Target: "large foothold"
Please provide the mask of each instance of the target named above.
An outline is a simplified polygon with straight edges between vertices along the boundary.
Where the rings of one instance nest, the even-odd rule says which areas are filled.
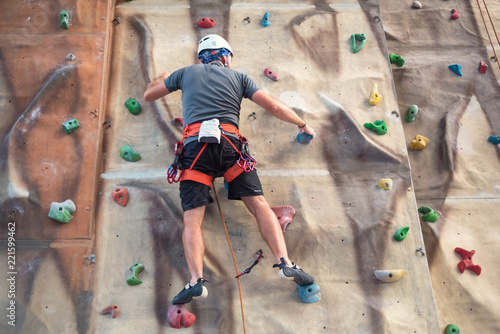
[[[266,12],[263,17],[262,19],[262,23],[263,27],[268,27],[270,24],[269,18],[269,14],[270,13]]]
[[[140,160],[141,157],[139,153],[134,150],[130,145],[124,145],[120,150],[120,155],[124,160],[132,162],[136,162],[136,161]]]
[[[390,54],[390,62],[391,64],[394,63],[398,66],[401,67],[404,65],[405,61],[402,57],[395,54]]]
[[[268,68],[265,68],[264,72],[266,76],[275,81],[278,81],[279,79],[278,75]]]
[[[298,142],[302,144],[306,144],[310,142],[311,139],[312,141],[313,136],[308,134],[304,132],[300,132],[297,136],[296,138]]]
[[[351,49],[352,53],[356,53],[360,51],[362,51],[361,50],[365,44],[367,38],[365,34],[361,33],[359,33],[351,35]],[[356,46],[357,42],[359,42],[358,46]]]
[[[271,208],[276,215],[281,226],[283,233],[284,233],[288,224],[292,222],[292,219],[296,212],[293,206],[287,205],[282,205],[284,206],[279,206],[273,207]]]
[[[381,99],[382,97],[383,96],[378,93],[378,85],[375,83],[373,83],[371,90],[369,99],[369,103],[372,105],[376,105]]]
[[[67,121],[62,124],[62,127],[67,134],[69,134],[76,130],[78,127],[79,129],[79,124],[75,117],[74,118]]]
[[[488,141],[495,144],[500,144],[500,136],[489,136]]]
[[[438,220],[438,216],[436,212],[431,208],[427,206],[421,206],[420,208],[419,206],[418,212],[424,214],[421,218],[422,218],[422,220],[429,222],[435,222]]]
[[[384,179],[380,179],[377,185],[378,185],[379,188],[386,190],[390,190],[392,188],[393,184],[393,183],[392,179],[388,178],[382,178]]]
[[[74,202],[70,199],[67,199],[67,200],[61,203],[56,202],[52,202],[48,216],[53,219],[63,223],[67,223],[74,217],[70,214],[76,211],[76,206]]]
[[[488,65],[482,61],[480,61],[479,70],[480,73],[486,73],[487,71]]]
[[[198,26],[206,29],[214,27],[216,25],[216,21],[209,17],[205,17],[201,19],[197,22],[197,24]]]
[[[453,64],[448,66],[450,70],[454,72],[456,74],[460,76],[464,76],[463,75],[461,71],[461,65],[457,64]]]
[[[124,187],[118,187],[113,190],[112,194],[111,194],[114,201],[124,207],[127,205],[128,199],[128,192],[126,188]]]
[[[139,263],[136,263],[130,267],[130,269],[132,272],[132,273],[131,277],[127,279],[127,283],[130,285],[138,285],[142,283],[142,281],[137,278],[138,274],[142,272],[145,268],[143,264]]]
[[[316,284],[312,284],[308,285],[298,285],[299,296],[304,303],[314,303],[319,301],[321,297],[320,296],[319,292],[320,290],[320,286]]]
[[[399,280],[403,278],[405,274],[405,270],[403,269],[397,269],[393,270],[376,270],[374,273],[375,277],[380,280],[384,282],[394,282]]]
[[[457,9],[452,9],[451,12],[451,19],[455,20],[459,18],[460,16],[460,15]]]
[[[394,235],[394,239],[397,241],[402,241],[406,238],[409,228],[409,227],[405,226],[407,227],[402,227],[396,230],[395,234]]]
[[[461,256],[462,260],[462,261],[459,262],[457,266],[460,272],[463,273],[465,269],[468,269],[472,271],[478,275],[480,275],[481,271],[481,266],[477,265],[474,265],[472,261],[472,257],[475,253],[475,250],[468,251],[459,247],[455,248],[456,253]]]
[[[186,328],[190,327],[196,320],[196,316],[185,309],[184,304],[177,305],[171,305],[168,309],[168,321],[169,325],[173,328],[180,329],[181,325]]]
[[[119,314],[119,308],[115,305],[110,305],[102,310],[101,313],[103,315],[107,314],[111,314],[112,316],[112,318],[116,318]]]
[[[68,29],[69,27],[69,14],[67,10],[63,10],[60,14],[60,22],[61,20],[60,26],[64,28],[64,29]]]
[[[413,122],[415,119],[418,112],[418,106],[416,105],[411,105],[408,110],[408,114],[406,120],[408,122]]]
[[[416,138],[412,140],[410,144],[410,149],[416,150],[420,150],[424,149],[428,146],[429,140],[429,139],[425,137],[420,135],[416,135],[415,137]]]
[[[443,334],[458,334],[460,333],[460,329],[456,325],[450,324],[449,323],[445,329],[445,333]]]
[[[132,98],[129,98],[125,103],[125,105],[131,114],[136,115],[138,115],[141,111],[141,107],[140,103],[136,100]]]
[[[375,131],[377,134],[382,135],[386,134],[387,132],[387,127],[385,121],[381,120],[376,120],[375,122],[371,123],[364,123],[364,127],[371,130]]]

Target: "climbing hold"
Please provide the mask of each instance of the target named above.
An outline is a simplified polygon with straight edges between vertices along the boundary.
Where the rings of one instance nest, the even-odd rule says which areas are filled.
[[[119,308],[115,305],[110,305],[102,310],[101,313],[103,315],[107,314],[111,314],[112,316],[112,318],[116,318],[119,314]]]
[[[418,1],[414,1],[412,5],[413,8],[420,9],[422,8],[422,4]]]
[[[367,38],[365,34],[361,33],[356,33],[358,34],[352,34],[351,37],[351,49],[352,53],[356,53],[360,51],[362,51],[361,50],[365,44]],[[359,42],[358,46],[356,46],[357,41]]]
[[[486,73],[487,71],[488,65],[482,61],[480,61],[479,72],[482,73]]]
[[[457,9],[452,9],[451,12],[451,19],[455,20],[459,18],[460,16],[460,15]]]
[[[461,65],[457,64],[453,64],[448,66],[450,70],[457,74],[457,75],[462,76],[464,75],[461,72]]]
[[[62,127],[67,134],[69,134],[79,128],[79,124],[75,117],[67,121],[62,124]]]
[[[368,129],[370,129],[376,132],[377,134],[382,135],[386,134],[387,132],[387,127],[385,121],[381,120],[376,120],[375,122],[371,123],[364,123],[364,127]]]
[[[69,53],[66,58],[66,60],[71,61],[75,60],[76,58],[76,56],[71,53]]]
[[[60,22],[61,20],[60,26],[64,28],[64,29],[68,29],[69,27],[69,14],[67,10],[63,10],[60,14]]]
[[[128,192],[126,188],[124,187],[118,187],[113,190],[112,194],[111,194],[114,201],[124,207],[127,205],[128,199]]]
[[[416,135],[415,137],[416,138],[412,140],[410,144],[410,149],[417,150],[421,150],[427,147],[429,142],[429,139],[425,137],[420,135]]]
[[[392,188],[393,184],[393,183],[392,179],[388,178],[383,178],[385,179],[380,179],[378,183],[378,187],[385,190],[390,190]]]
[[[454,249],[456,253],[461,256],[462,260],[462,261],[459,262],[457,266],[460,272],[463,273],[465,269],[468,269],[472,271],[478,275],[480,275],[481,271],[481,266],[477,265],[474,265],[472,261],[472,257],[475,253],[475,250],[467,251],[461,248],[458,247]]]
[[[299,296],[304,303],[314,303],[319,301],[321,297],[320,296],[319,292],[320,290],[320,286],[316,284],[312,284],[308,285],[298,285]]]
[[[460,329],[456,325],[450,324],[449,323],[445,329],[445,333],[443,334],[458,334],[460,333]]]
[[[173,120],[176,122],[182,126],[183,126],[183,118],[177,117]]]
[[[398,66],[401,67],[404,65],[405,61],[402,57],[395,54],[390,54],[390,62],[391,64],[394,63]]]
[[[411,105],[408,110],[408,114],[406,120],[408,122],[413,122],[415,119],[418,112],[418,106],[416,105]]]
[[[264,72],[266,76],[275,81],[278,81],[279,79],[279,77],[275,74],[277,73],[275,73],[268,68],[265,68]]]
[[[209,17],[205,17],[201,19],[197,22],[197,24],[198,26],[206,29],[214,27],[216,25],[216,21]]]
[[[410,227],[402,227],[398,229],[397,229],[394,235],[394,239],[397,241],[402,241],[406,238],[409,228]]]
[[[132,162],[136,162],[136,161],[140,160],[141,157],[139,153],[138,153],[129,145],[124,145],[120,150],[120,155],[124,160]]]
[[[373,83],[370,94],[369,103],[372,105],[376,105],[381,99],[382,97],[383,96],[378,93],[378,85],[375,83]]]
[[[262,23],[263,27],[266,27],[270,25],[269,18],[269,14],[270,13],[266,12],[263,17],[262,19]]]
[[[131,114],[136,115],[138,115],[141,111],[141,107],[138,101],[132,98],[129,98],[125,103],[125,105]]]
[[[415,252],[421,252],[421,255],[424,256],[425,256],[425,254],[423,246],[419,246],[416,250]]]
[[[284,206],[279,206],[273,207],[271,208],[276,215],[281,226],[283,233],[284,233],[286,228],[288,224],[292,222],[292,219],[296,212],[293,206],[287,205],[282,205]]]
[[[495,144],[500,144],[500,136],[489,136],[488,141]]]
[[[169,325],[173,328],[180,329],[181,325],[186,328],[190,327],[196,320],[196,316],[185,309],[184,304],[180,304],[176,305],[172,305],[169,307],[167,312],[168,316],[168,321]]]
[[[314,137],[304,132],[300,132],[297,136],[296,138],[298,142],[302,144],[306,144],[309,143],[310,140]]]
[[[435,222],[438,220],[438,216],[436,212],[431,208],[427,206],[421,206],[418,210],[418,212],[424,214],[421,218],[425,221],[434,223]]]
[[[403,278],[405,274],[405,270],[403,269],[397,269],[393,270],[376,270],[374,273],[375,277],[380,280],[384,282],[394,282],[399,280]]]
[[[70,214],[76,211],[76,206],[74,202],[70,199],[67,199],[67,200],[61,203],[56,202],[52,202],[48,216],[53,219],[63,223],[67,223],[74,217]]]
[[[138,274],[142,272],[145,268],[143,264],[139,263],[138,263],[131,266],[130,269],[132,272],[132,276],[125,281],[130,285],[138,285],[142,283],[142,281],[137,278]]]
[[[245,25],[251,23],[250,17],[245,17],[243,20],[243,22]]]

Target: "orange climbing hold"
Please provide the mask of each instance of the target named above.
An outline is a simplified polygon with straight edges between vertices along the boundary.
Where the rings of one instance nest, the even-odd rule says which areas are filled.
[[[179,329],[181,325],[186,328],[190,327],[194,323],[196,319],[195,315],[189,312],[184,308],[184,304],[180,304],[178,305],[173,305],[168,308],[168,322],[171,327]]]
[[[114,190],[113,189],[112,196],[113,200],[124,207],[127,205],[128,199],[128,192],[126,188],[124,187],[119,187]]]
[[[112,318],[116,318],[119,314],[119,308],[115,305],[110,305],[102,310],[101,314],[103,315],[107,314],[111,314],[112,316]]]
[[[277,217],[282,228],[283,234],[288,224],[292,222],[292,219],[296,212],[294,208],[292,206],[288,205],[283,205],[285,206],[280,206],[272,207],[273,212],[275,213]]]
[[[216,25],[216,21],[212,19],[209,17],[205,17],[201,19],[197,22],[197,24],[198,26],[206,29],[214,27]]]

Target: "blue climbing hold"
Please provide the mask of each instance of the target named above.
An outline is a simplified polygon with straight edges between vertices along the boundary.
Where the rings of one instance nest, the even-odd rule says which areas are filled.
[[[298,285],[299,295],[301,299],[304,303],[314,303],[319,301],[320,299],[319,290],[320,292],[320,286],[316,284],[312,284],[308,285]]]
[[[495,144],[500,144],[500,136],[489,136],[488,141]]]
[[[314,137],[304,132],[297,134],[297,141],[302,144],[306,144]]]
[[[454,65],[449,65],[448,68],[455,73],[460,76],[464,76],[463,75],[461,72],[461,65],[457,64],[452,64]]]
[[[263,27],[266,27],[270,25],[269,18],[269,14],[270,13],[266,12],[263,17],[262,19],[262,23]]]

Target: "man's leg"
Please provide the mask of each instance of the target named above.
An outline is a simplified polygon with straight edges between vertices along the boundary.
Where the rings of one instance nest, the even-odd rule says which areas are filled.
[[[183,219],[184,229],[183,227],[182,238],[185,256],[191,277],[189,282],[193,285],[197,282],[198,278],[203,277],[203,269],[204,243],[201,229],[205,211],[205,206],[201,206],[184,212]]]

